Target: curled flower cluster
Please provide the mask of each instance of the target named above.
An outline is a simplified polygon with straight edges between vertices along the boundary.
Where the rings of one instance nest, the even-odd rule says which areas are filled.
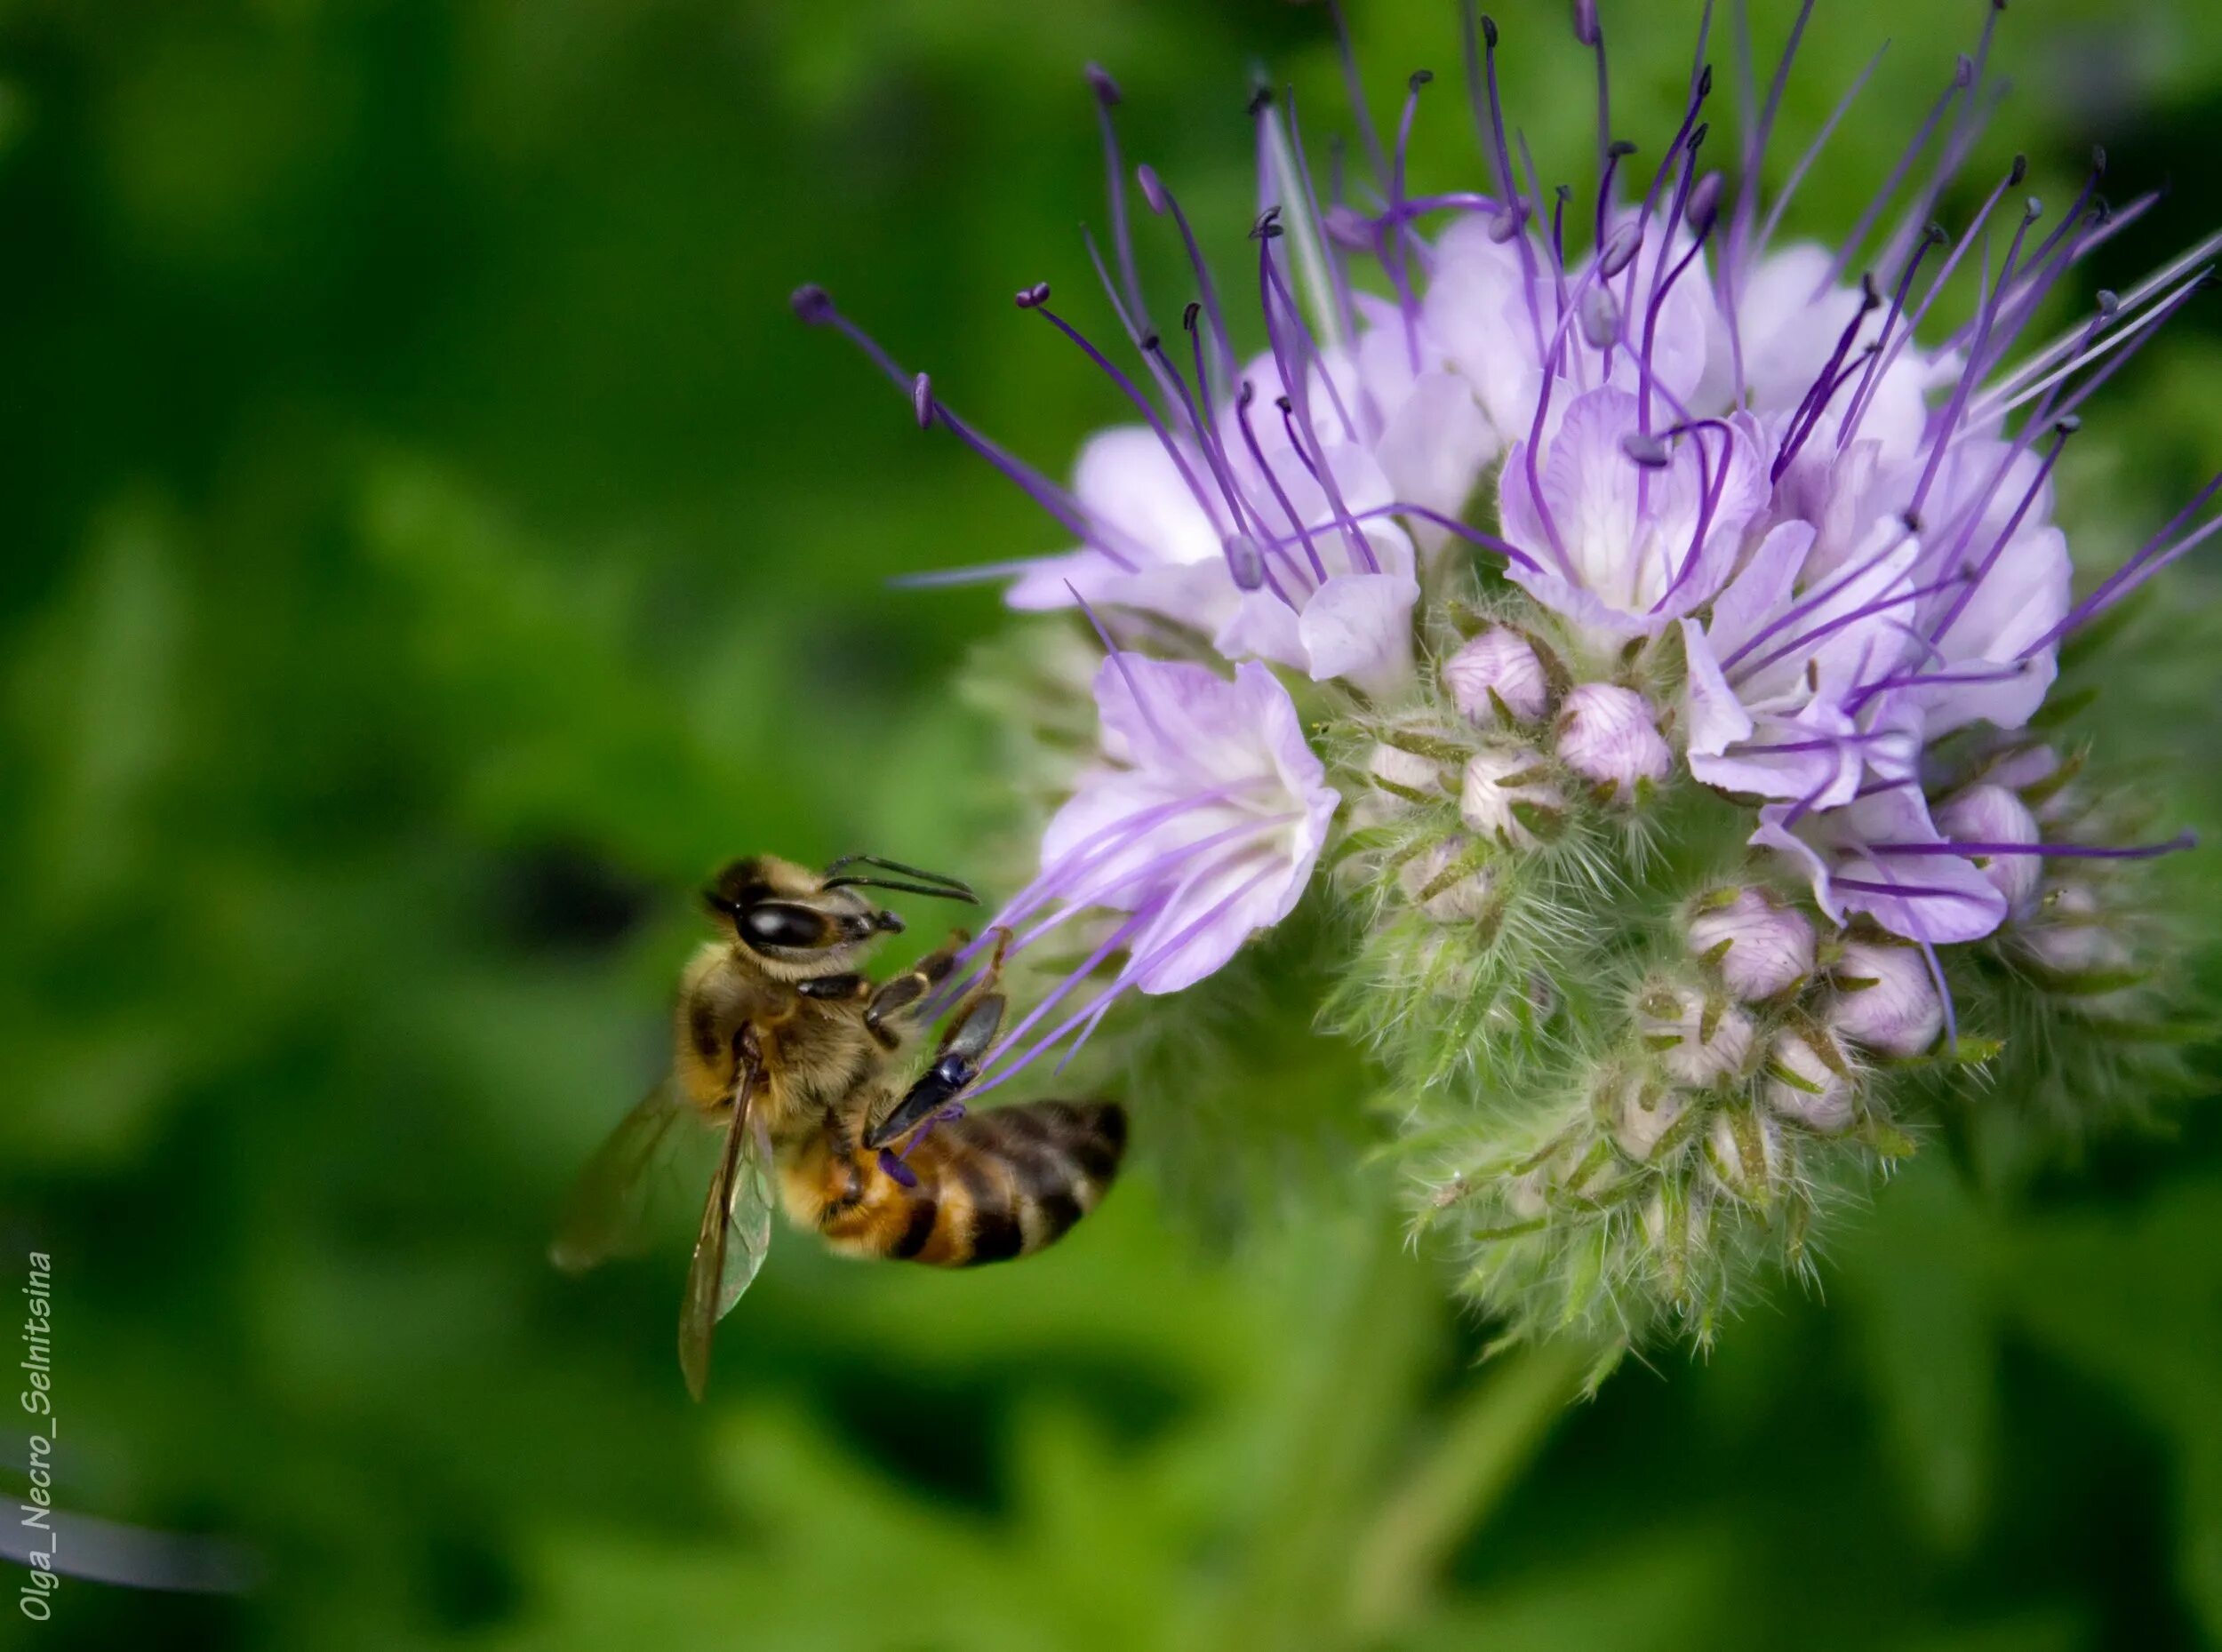
[[[1419,1220],[1464,1236],[1469,1288],[1522,1335],[1576,1322],[1625,1344],[1676,1326],[1704,1338],[1760,1265],[1802,1266],[1833,1188],[1912,1148],[1922,1107],[2013,1052],[2106,1039],[2151,1016],[2152,956],[2124,865],[2183,845],[2134,842],[2045,721],[2065,640],[2214,532],[2213,485],[2116,571],[2078,598],[2052,479],[2086,403],[2208,280],[2202,247],[2032,347],[2067,274],[2151,205],[2105,201],[2100,156],[2064,211],[2027,196],[2018,158],[1956,227],[1931,221],[1982,130],[1995,7],[1878,196],[1840,242],[1783,242],[1780,223],[1865,75],[1770,201],[1760,186],[1805,12],[1742,140],[1721,157],[1702,29],[1681,121],[1650,157],[1612,129],[1603,26],[1577,4],[1573,33],[1595,62],[1600,112],[1589,188],[1548,194],[1501,100],[1496,25],[1469,14],[1466,53],[1482,164],[1467,189],[1413,193],[1405,153],[1432,76],[1416,73],[1387,140],[1350,84],[1370,179],[1320,188],[1287,96],[1253,99],[1260,205],[1240,270],[1214,269],[1171,188],[1119,153],[1114,83],[1091,70],[1109,153],[1111,257],[1089,243],[1122,347],[1099,344],[1041,283],[1015,297],[1115,386],[1135,419],[1090,441],[1067,488],[979,433],[812,287],[795,297],[803,318],[843,330],[905,391],[922,426],[944,430],[1011,477],[1071,536],[1068,550],[993,570],[1017,610],[1081,609],[1109,652],[1094,682],[1099,749],[1043,834],[1040,872],[1001,916],[1014,955],[1069,924],[1081,956],[988,1056],[987,1089],[1092,1032],[1123,994],[1175,992],[1223,968],[1314,890],[1361,916],[1323,1017],[1379,1051],[1410,1137]],[[1135,196],[1187,254],[1193,282],[1177,330],[1158,325],[1134,259]]]

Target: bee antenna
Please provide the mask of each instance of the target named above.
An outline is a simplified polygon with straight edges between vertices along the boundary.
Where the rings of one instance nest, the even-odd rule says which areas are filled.
[[[827,890],[848,887],[865,888],[909,893],[979,905],[979,897],[968,888],[952,882],[948,886],[928,885],[861,875],[831,877],[823,881],[821,887]]]
[[[884,888],[978,904],[978,898],[969,886],[957,879],[876,856],[855,854],[840,857],[827,866],[824,888],[851,886]],[[845,867],[858,864],[918,881],[915,883],[887,882],[862,875],[835,876]]]

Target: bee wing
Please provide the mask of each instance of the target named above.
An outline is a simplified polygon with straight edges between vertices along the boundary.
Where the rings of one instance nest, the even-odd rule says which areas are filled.
[[[641,1249],[656,1191],[657,1175],[691,1132],[679,1127],[691,1112],[674,1080],[667,1078],[651,1089],[612,1130],[585,1167],[567,1200],[549,1253],[556,1266],[567,1273],[583,1272],[611,1257],[635,1254]]]
[[[707,1200],[685,1289],[679,1335],[680,1361],[691,1395],[699,1401],[707,1386],[712,1338],[716,1324],[736,1305],[759,1272],[769,1246],[774,1199],[772,1153],[763,1117],[751,1105],[760,1069],[756,1062],[745,1057],[723,1152]]]

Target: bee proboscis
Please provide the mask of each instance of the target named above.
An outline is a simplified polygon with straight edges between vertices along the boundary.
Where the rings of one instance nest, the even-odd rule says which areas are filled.
[[[967,1113],[960,1098],[995,1040],[1006,1006],[998,985],[1003,939],[1000,933],[953,1006],[932,1063],[906,1087],[904,1060],[941,1008],[939,994],[969,956],[963,930],[901,974],[875,984],[858,967],[880,937],[902,930],[901,920],[858,892],[875,888],[970,902],[977,898],[959,881],[872,856],[844,856],[820,873],[765,855],[729,863],[702,895],[722,936],[700,947],[683,971],[675,1018],[673,1072],[621,1121],[586,1168],[551,1252],[558,1266],[578,1272],[634,1245],[650,1173],[692,1121],[719,1131],[719,1148],[684,1291],[679,1337],[682,1369],[697,1400],[706,1388],[713,1330],[754,1281],[769,1247],[772,1205],[845,1252],[963,1267],[1029,1254],[1055,1241],[1096,1203],[1116,1173],[1125,1142],[1125,1115],[1115,1103],[1035,1102]]]

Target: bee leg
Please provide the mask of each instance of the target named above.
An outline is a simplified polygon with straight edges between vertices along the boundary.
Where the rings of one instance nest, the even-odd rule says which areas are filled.
[[[869,984],[863,976],[854,973],[843,973],[805,979],[797,983],[795,990],[803,996],[819,1000],[841,1001],[862,998],[869,988]]]
[[[919,960],[909,971],[880,986],[872,994],[865,1012],[865,1026],[883,1048],[891,1051],[900,1048],[907,1023],[915,1020],[915,1011],[930,993],[949,976],[970,937],[964,930],[954,930],[948,943]]]
[[[925,1119],[955,1100],[977,1075],[980,1060],[999,1031],[1006,1006],[1005,998],[984,986],[969,999],[946,1034],[932,1066],[915,1083],[884,1120],[866,1136],[867,1148],[883,1148],[896,1141]]]

